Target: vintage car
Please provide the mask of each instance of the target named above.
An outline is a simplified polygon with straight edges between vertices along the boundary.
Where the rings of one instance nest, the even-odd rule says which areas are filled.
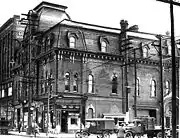
[[[8,134],[8,130],[10,129],[10,125],[9,127],[10,122],[8,120],[2,119],[0,121],[0,134]]]
[[[89,119],[86,119],[86,124],[85,128],[76,132],[75,137],[78,138],[86,138],[90,135],[93,134],[97,135],[102,138],[109,138],[111,134],[119,133],[118,132],[118,130],[115,125],[114,119],[98,118],[93,118]]]
[[[160,138],[162,137],[162,133],[161,133],[162,131],[160,125],[159,127],[155,127],[155,118],[151,117],[136,117],[138,118],[134,119],[132,123],[134,125],[128,126],[125,130],[125,138],[128,138],[141,137],[145,135],[147,135],[148,138],[152,138],[155,137]],[[166,134],[165,132],[165,136],[166,138]]]

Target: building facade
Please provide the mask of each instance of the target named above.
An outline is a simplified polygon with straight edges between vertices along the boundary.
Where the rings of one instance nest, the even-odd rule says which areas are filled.
[[[128,31],[128,25],[127,21],[122,20],[120,24],[120,28],[112,28],[74,21],[70,17],[65,11],[67,7],[46,2],[42,2],[27,14],[26,25],[23,35],[23,39],[20,46],[15,54],[15,64],[12,70],[14,77],[12,92],[13,94],[13,107],[15,112],[14,121],[16,125],[21,119],[23,123],[23,128],[30,127],[32,122],[37,122],[44,132],[51,128],[59,128],[59,132],[70,132],[82,128],[85,123],[85,118],[117,118],[122,121],[132,121],[135,116],[148,116],[155,117],[157,125],[161,125],[161,89],[160,84],[161,80],[160,75],[159,52],[159,48],[153,45],[155,43],[159,44],[159,40],[156,38],[156,34],[152,34],[139,32],[137,28],[133,31]],[[166,60],[163,65],[163,72],[164,96],[171,94],[171,64]],[[170,54],[170,44],[168,39],[162,40],[163,57],[167,59]],[[169,120],[169,116],[165,114],[167,125]],[[3,99],[1,97],[0,103]]]
[[[19,43],[23,38],[24,28],[25,26],[19,24],[20,16],[15,15],[11,18],[1,26],[0,31],[0,67],[1,65],[0,72],[0,113],[1,119],[13,120],[14,119],[13,96],[14,96],[13,87],[14,77],[11,71],[14,65],[14,54],[19,47],[20,44]]]

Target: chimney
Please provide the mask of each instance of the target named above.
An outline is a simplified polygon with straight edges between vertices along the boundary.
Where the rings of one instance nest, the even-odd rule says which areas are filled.
[[[126,30],[127,28],[128,30],[128,21],[126,20],[121,20],[120,22],[121,32]]]

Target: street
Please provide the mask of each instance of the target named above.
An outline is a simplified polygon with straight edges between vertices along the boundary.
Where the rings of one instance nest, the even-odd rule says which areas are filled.
[[[1,135],[1,137],[6,138],[22,138],[26,136],[22,136],[12,135]]]

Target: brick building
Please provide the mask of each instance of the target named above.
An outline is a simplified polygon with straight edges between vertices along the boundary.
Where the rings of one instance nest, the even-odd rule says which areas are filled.
[[[70,17],[65,11],[67,7],[46,2],[42,2],[32,10],[29,11],[27,18],[26,26],[20,48],[16,54],[17,57],[13,71],[15,77],[13,86],[14,100],[13,104],[15,112],[15,117],[23,120],[24,127],[31,124],[31,122],[36,121],[43,131],[47,131],[48,125],[52,128],[60,126],[62,132],[66,132],[73,131],[81,127],[81,122],[85,124],[85,118],[106,117],[120,118],[118,120],[130,121],[134,118],[136,110],[137,116],[150,116],[156,118],[156,123],[160,125],[161,98],[160,79],[159,48],[153,46],[152,43],[160,43],[155,34],[139,32],[137,28],[133,31],[123,31],[128,29],[128,25],[127,21],[122,20],[120,24],[120,28],[112,28],[74,21]],[[165,68],[164,73],[164,80],[163,80],[165,96],[171,94],[171,65],[167,59],[163,66]],[[163,58],[167,58],[170,54],[170,47],[169,38],[162,41]],[[128,38],[131,39],[131,43],[123,41]],[[134,55],[133,50],[136,49]],[[19,103],[17,99],[21,99]]]
[[[13,86],[13,75],[11,71],[14,65],[14,54],[19,47],[19,42],[23,39],[23,35],[25,26],[19,24],[20,16],[16,15],[13,16],[13,17],[8,20],[1,26],[0,31],[0,113],[1,119],[4,119],[13,120],[13,111],[14,113],[13,106],[13,97],[14,93]]]

